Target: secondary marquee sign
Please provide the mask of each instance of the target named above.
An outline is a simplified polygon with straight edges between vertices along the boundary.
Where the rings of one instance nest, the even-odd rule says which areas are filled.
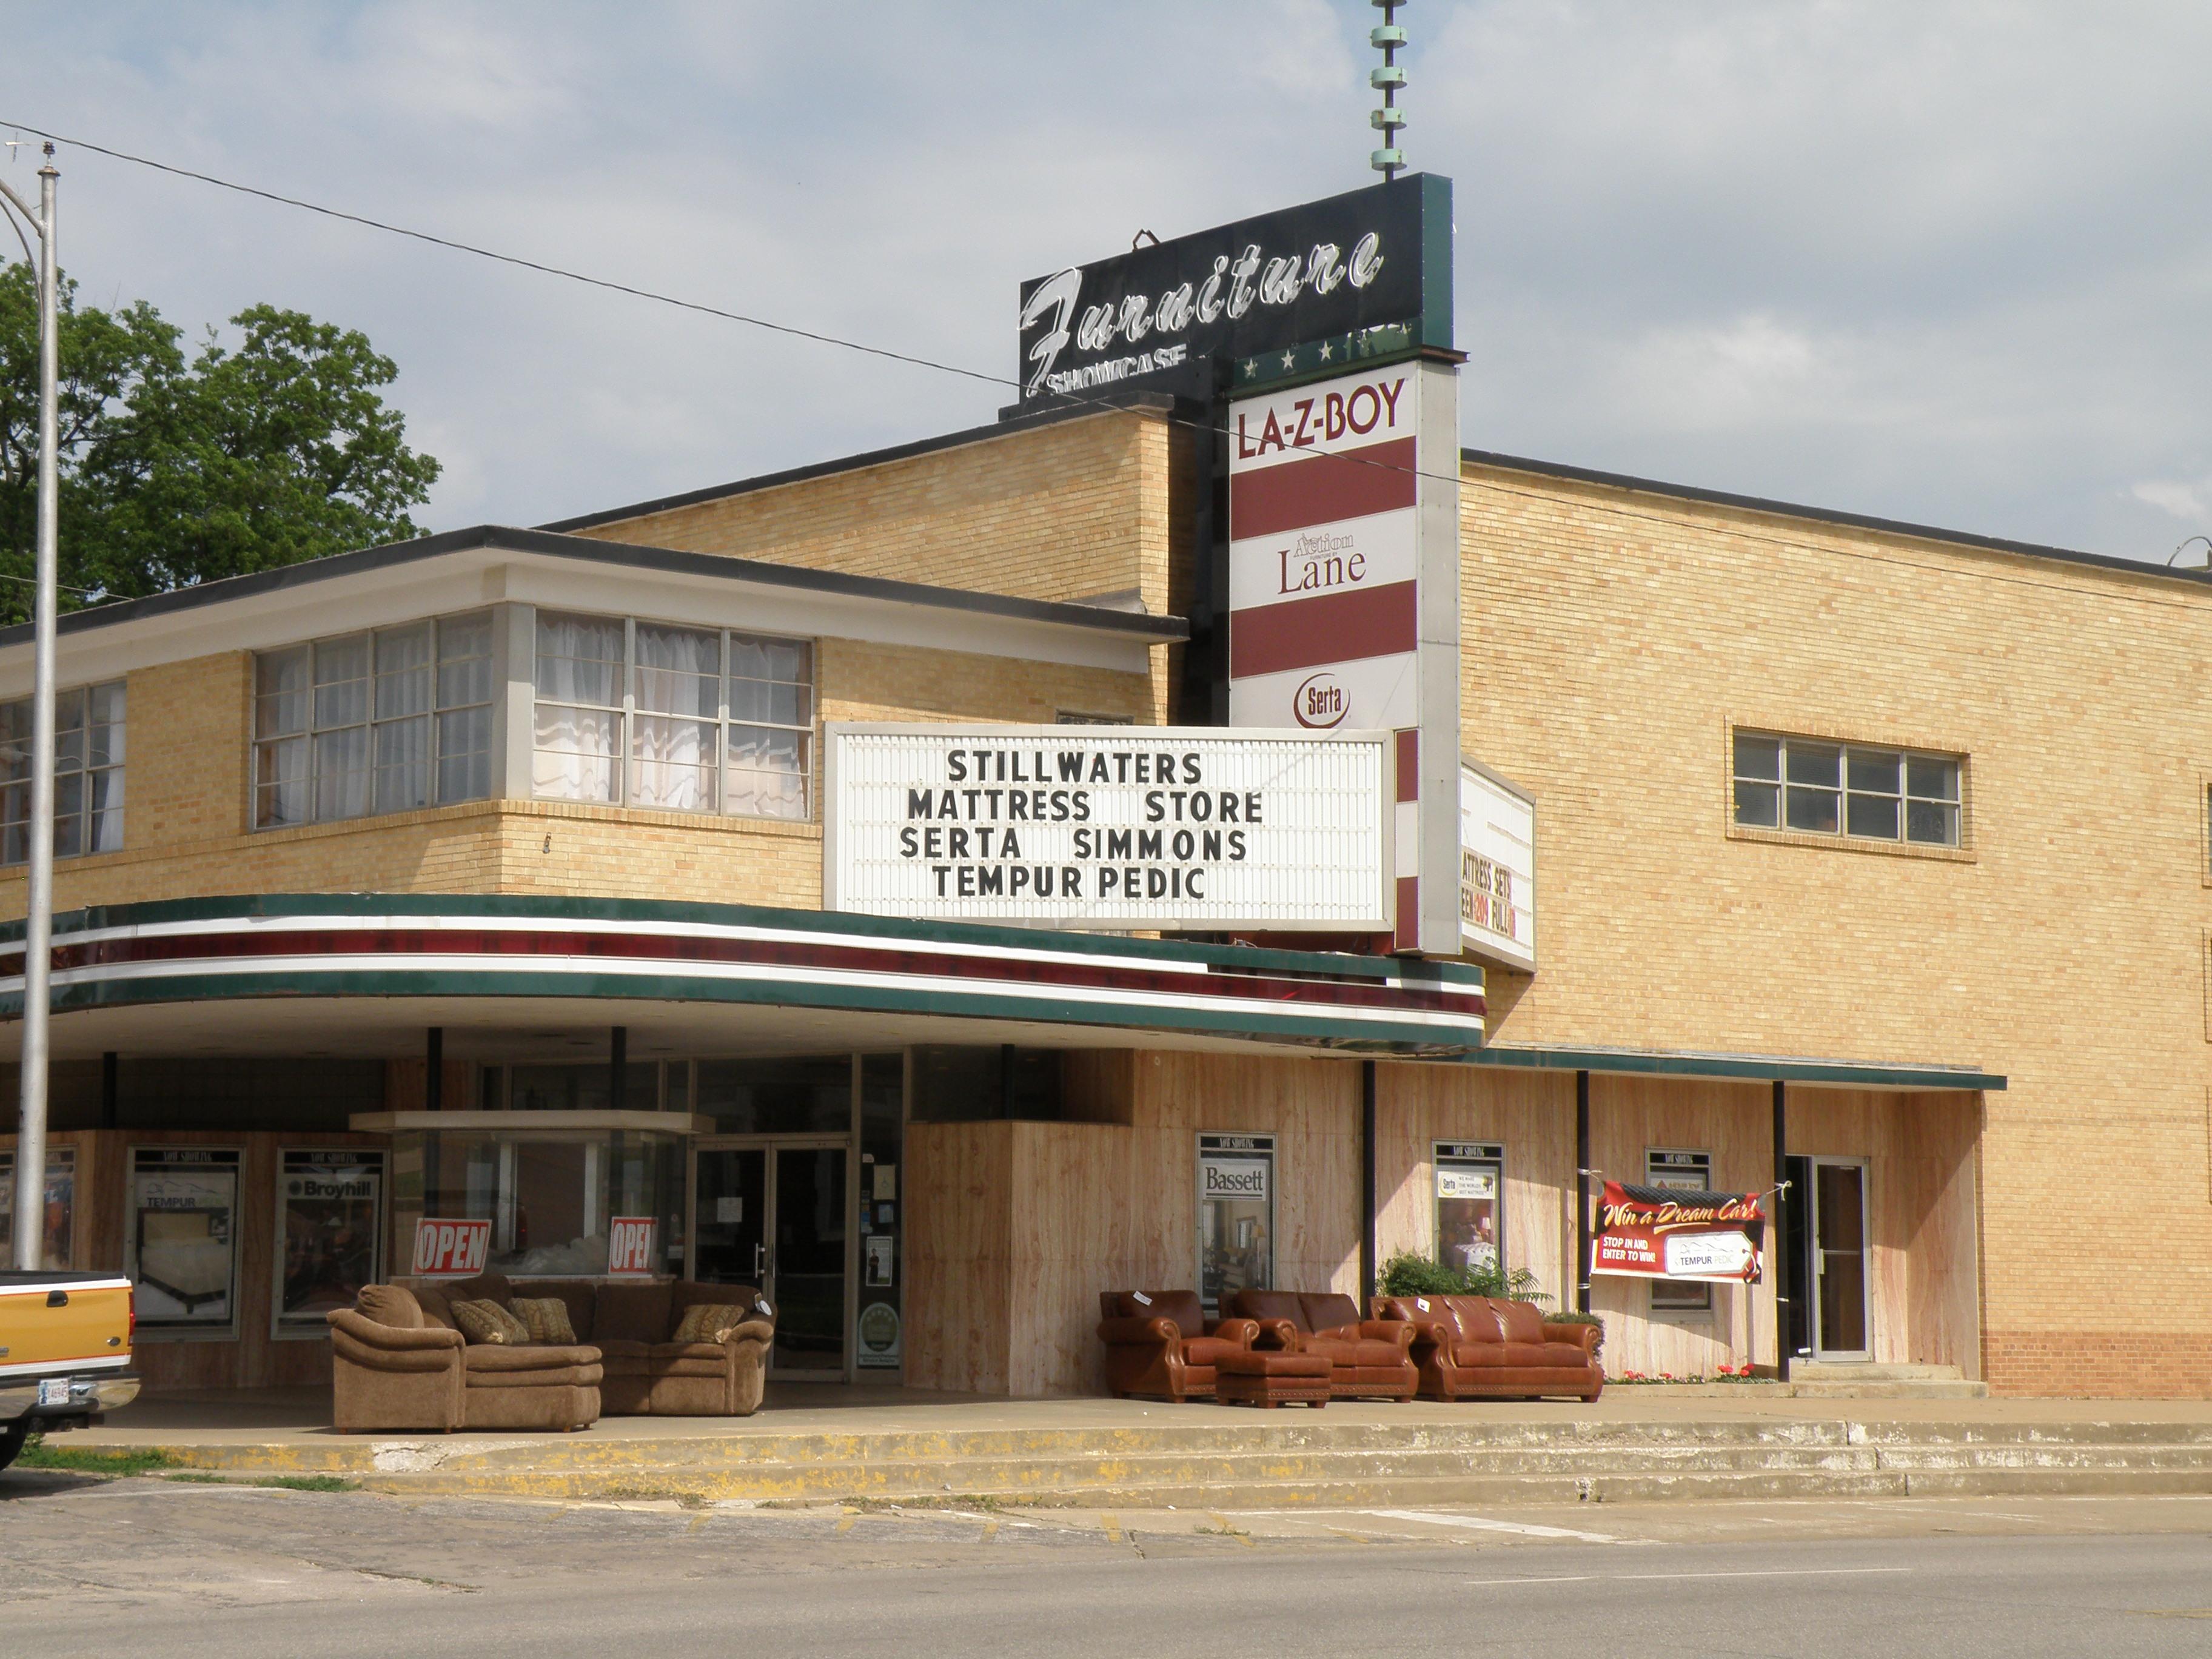
[[[1529,796],[1487,768],[1462,758],[1460,784],[1460,901],[1462,943],[1467,951],[1509,967],[1532,972],[1535,969],[1534,804]]]
[[[1216,728],[830,724],[826,727],[824,904],[827,909],[913,918],[1005,922],[1067,928],[1262,929],[1377,933],[1390,925],[1394,743],[1382,732],[1236,732]]]

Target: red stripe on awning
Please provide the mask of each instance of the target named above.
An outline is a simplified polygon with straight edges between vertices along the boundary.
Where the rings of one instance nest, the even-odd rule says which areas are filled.
[[[1230,629],[1230,673],[1235,678],[1413,651],[1418,644],[1417,584],[1408,581],[1232,611]]]
[[[1272,535],[1317,524],[1355,518],[1415,506],[1417,488],[1415,439],[1407,438],[1231,475],[1231,536],[1237,539]]]

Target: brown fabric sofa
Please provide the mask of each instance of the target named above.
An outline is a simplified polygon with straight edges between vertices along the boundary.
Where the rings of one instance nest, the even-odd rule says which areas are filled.
[[[1401,1321],[1360,1320],[1358,1304],[1352,1297],[1340,1294],[1246,1290],[1234,1293],[1229,1310],[1237,1316],[1253,1320],[1260,1326],[1256,1346],[1325,1356],[1331,1362],[1330,1390],[1332,1398],[1412,1399],[1419,1385],[1419,1374],[1409,1352],[1417,1335],[1413,1327]]]
[[[1419,1373],[1420,1395],[1432,1399],[1573,1397],[1594,1402],[1601,1392],[1603,1377],[1595,1354],[1602,1333],[1597,1325],[1547,1323],[1540,1309],[1529,1302],[1476,1297],[1431,1296],[1376,1298],[1370,1310],[1381,1320],[1404,1322],[1414,1331],[1411,1356]]]
[[[495,1273],[459,1283],[408,1283],[367,1287],[357,1308],[331,1313],[334,1358],[334,1418],[340,1430],[521,1428],[580,1429],[605,1414],[750,1415],[761,1403],[774,1316],[756,1312],[717,1343],[678,1343],[672,1340],[687,1310],[698,1304],[763,1306],[753,1286],[674,1282],[524,1281],[518,1288]],[[467,1344],[450,1316],[453,1302],[488,1298],[506,1304],[516,1295],[561,1299],[579,1341],[575,1346]]]
[[[1176,1401],[1216,1396],[1216,1361],[1224,1352],[1249,1351],[1259,1332],[1253,1321],[1231,1317],[1209,1321],[1205,1318],[1200,1297],[1195,1291],[1100,1292],[1102,1319],[1097,1331],[1105,1346],[1107,1380],[1114,1397],[1149,1396]]]

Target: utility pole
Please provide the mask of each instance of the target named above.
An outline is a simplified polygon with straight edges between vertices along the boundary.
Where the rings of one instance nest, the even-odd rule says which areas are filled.
[[[1395,103],[1396,94],[1406,83],[1406,71],[1396,64],[1396,52],[1407,45],[1407,30],[1395,21],[1396,9],[1409,0],[1372,0],[1372,3],[1383,13],[1383,24],[1370,30],[1370,45],[1382,52],[1384,64],[1370,72],[1370,86],[1383,94],[1383,108],[1370,112],[1370,125],[1382,132],[1383,147],[1371,152],[1370,167],[1382,173],[1387,184],[1406,166],[1404,152],[1398,144],[1398,131],[1407,124]]]
[[[52,829],[55,757],[55,659],[58,598],[58,274],[54,145],[45,143],[36,213],[2,179],[0,191],[39,234],[40,403],[34,615],[35,650],[21,1055],[21,1112],[16,1146],[13,1219],[13,1255],[16,1268],[34,1270],[43,1266],[53,843]]]

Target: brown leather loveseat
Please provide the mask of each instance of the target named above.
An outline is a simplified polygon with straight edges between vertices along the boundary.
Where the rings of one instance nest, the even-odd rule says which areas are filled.
[[[1405,1322],[1360,1319],[1357,1302],[1348,1295],[1245,1290],[1234,1293],[1228,1311],[1259,1324],[1258,1346],[1325,1356],[1331,1361],[1330,1397],[1410,1400],[1416,1391],[1419,1375],[1408,1354],[1417,1333]]]
[[[1197,1291],[1101,1291],[1099,1334],[1104,1343],[1108,1385],[1115,1398],[1143,1395],[1176,1401],[1216,1396],[1216,1363],[1223,1353],[1250,1350],[1259,1330],[1255,1322],[1232,1317],[1207,1321]]]
[[[366,1286],[356,1308],[331,1313],[334,1358],[334,1421],[340,1430],[526,1428],[573,1429],[586,1426],[600,1415],[750,1415],[760,1404],[775,1320],[752,1286],[674,1282],[524,1281],[520,1287],[492,1273],[467,1281]],[[567,1312],[575,1345],[471,1343],[464,1336],[451,1310],[456,1302],[489,1300],[506,1307],[517,1297],[557,1299]],[[674,1340],[689,1310],[702,1304],[744,1310],[719,1341]]]
[[[1570,1395],[1589,1402],[1599,1398],[1604,1379],[1595,1353],[1602,1332],[1595,1325],[1548,1323],[1534,1304],[1510,1299],[1456,1296],[1376,1297],[1371,1310],[1381,1320],[1406,1322],[1414,1331],[1412,1353],[1423,1396],[1434,1399],[1516,1398]]]

